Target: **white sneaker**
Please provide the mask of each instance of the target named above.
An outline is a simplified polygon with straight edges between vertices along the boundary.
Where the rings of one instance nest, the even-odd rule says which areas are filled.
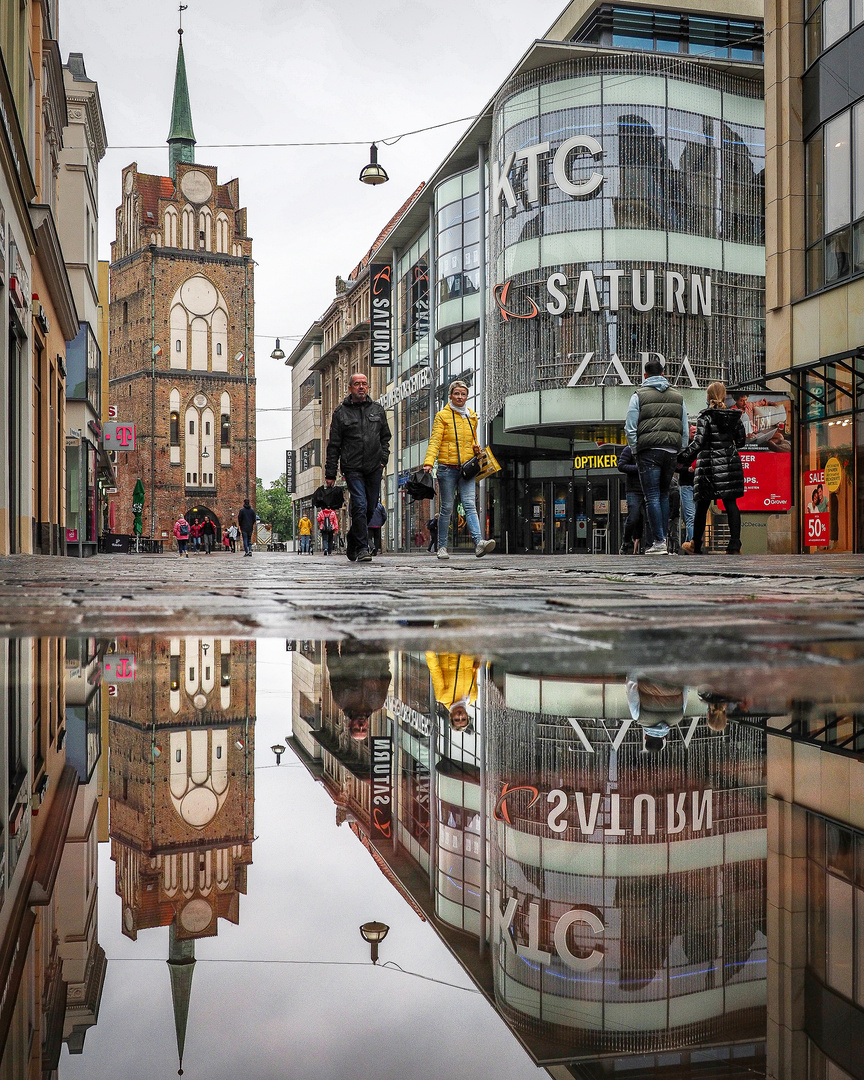
[[[645,552],[646,555],[669,555],[665,541],[653,543]]]
[[[496,546],[496,542],[493,538],[488,540],[482,541],[475,546],[475,557],[480,558],[486,554],[494,550]]]
[[[450,557],[448,552],[446,548],[439,548],[437,554],[437,558],[440,560],[446,560]]]

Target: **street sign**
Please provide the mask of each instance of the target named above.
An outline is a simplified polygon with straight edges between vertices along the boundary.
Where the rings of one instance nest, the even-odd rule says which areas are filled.
[[[136,425],[111,421],[105,423],[103,427],[103,445],[105,449],[117,451],[136,451]]]
[[[135,660],[133,655],[127,655],[111,654],[104,659],[103,666],[103,680],[107,683],[116,683],[135,680]]]
[[[286,466],[285,473],[286,479],[285,488],[287,493],[292,494],[296,492],[296,451],[292,449],[286,451]]]

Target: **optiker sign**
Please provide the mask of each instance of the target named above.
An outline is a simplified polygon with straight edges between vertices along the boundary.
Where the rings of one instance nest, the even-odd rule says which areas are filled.
[[[136,424],[121,423],[117,421],[110,421],[103,424],[102,433],[102,440],[103,446],[106,450],[123,451],[136,451]]]

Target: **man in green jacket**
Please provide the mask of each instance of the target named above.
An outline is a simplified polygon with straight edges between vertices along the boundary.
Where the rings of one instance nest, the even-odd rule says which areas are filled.
[[[667,555],[667,537],[669,521],[669,493],[679,452],[687,446],[689,435],[688,417],[682,393],[672,388],[663,374],[663,364],[654,358],[645,364],[643,382],[631,398],[625,422],[625,435],[636,457],[653,542],[646,555]]]

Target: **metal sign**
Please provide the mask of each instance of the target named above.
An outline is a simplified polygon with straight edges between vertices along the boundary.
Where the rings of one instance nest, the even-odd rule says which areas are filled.
[[[136,425],[113,421],[104,423],[102,435],[102,444],[105,449],[117,451],[136,451]]]
[[[370,268],[370,323],[371,361],[372,366],[390,367],[392,361],[392,333],[393,317],[392,294],[392,263],[371,263]]]
[[[110,654],[103,662],[103,680],[107,683],[116,683],[135,680],[135,660],[133,655]]]
[[[296,492],[296,451],[292,449],[286,451],[285,486],[286,493],[292,494]]]

